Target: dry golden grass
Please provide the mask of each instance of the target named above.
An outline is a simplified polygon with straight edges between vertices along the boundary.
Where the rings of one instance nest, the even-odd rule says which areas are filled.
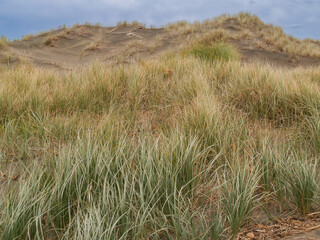
[[[29,34],[24,36],[23,35],[22,40],[27,41],[31,39],[32,39],[33,35],[34,34]]]
[[[129,21],[119,21],[117,24],[118,27],[133,26],[140,27],[144,28],[145,26],[146,25],[137,21],[127,22]]]
[[[41,37],[41,35],[45,35],[47,36],[44,41],[45,46],[56,47],[56,43],[61,39],[69,39],[71,34],[71,33],[78,34],[81,33],[86,31],[81,29],[77,31],[77,27],[73,27],[75,28],[64,28],[46,33],[40,34]]]
[[[8,39],[3,36],[1,36],[0,41],[0,50],[7,50],[8,48]]]
[[[320,42],[308,39],[302,40],[289,36],[283,32],[282,28],[271,25],[268,25],[262,22],[256,15],[252,15],[248,13],[241,13],[236,15],[223,15],[217,18],[210,20],[206,20],[201,23],[197,22],[193,23],[188,23],[184,21],[173,24],[170,24],[166,27],[169,32],[174,35],[190,35],[192,39],[196,34],[203,36],[209,30],[213,32],[217,31],[219,32],[223,31],[226,40],[251,40],[253,44],[257,45],[260,48],[273,51],[284,52],[294,55],[298,55],[316,57],[320,57]]]
[[[99,50],[102,43],[103,42],[98,41],[100,42],[92,42],[84,51],[88,53],[86,54],[91,54],[89,53]]]
[[[220,28],[229,19],[240,22],[238,27],[247,26],[263,31],[264,25],[254,16],[241,14],[232,18],[224,16],[216,20],[217,28],[206,35],[199,35],[189,39],[187,50],[129,64],[97,63],[67,71],[58,71],[25,64],[10,67],[0,66],[0,148],[1,172],[8,171],[3,163],[22,164],[26,167],[19,169],[20,175],[1,179],[9,187],[8,194],[0,195],[0,235],[2,239],[145,239],[151,236],[157,239],[214,239],[235,238],[242,229],[252,226],[252,215],[257,207],[304,216],[313,211],[319,211],[319,174],[317,165],[320,149],[319,133],[320,129],[320,67],[285,69],[259,64],[247,64],[240,61],[236,48],[225,43],[232,37],[252,37],[255,32],[240,32],[238,36]],[[211,20],[193,27],[183,22],[176,25],[184,28],[179,34],[201,31],[201,26],[210,26]]]

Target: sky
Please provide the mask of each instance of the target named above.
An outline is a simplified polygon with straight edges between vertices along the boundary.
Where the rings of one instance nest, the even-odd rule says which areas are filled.
[[[83,23],[87,22],[96,23],[100,23],[104,26],[114,26],[120,21],[131,21],[136,20],[147,25],[163,26],[163,25],[180,20],[185,20],[189,22],[198,21],[216,17],[222,14],[234,14],[243,11],[255,14],[266,23],[271,23],[282,27],[286,33],[299,38],[309,38],[320,39],[320,0],[160,0],[49,0],[0,0],[0,35],[4,35],[11,40],[20,38],[24,35],[33,34],[52,29],[64,24],[70,26],[76,23]]]

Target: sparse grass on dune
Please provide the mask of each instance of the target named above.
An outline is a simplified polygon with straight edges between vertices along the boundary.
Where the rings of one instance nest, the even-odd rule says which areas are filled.
[[[212,36],[207,36],[177,55],[164,55],[158,58],[128,65],[117,65],[97,63],[68,72],[60,72],[23,65],[10,68],[0,67],[0,163],[22,163],[21,176],[15,180],[9,176],[5,183],[9,186],[8,194],[0,196],[0,235],[2,239],[214,239],[235,238],[243,228],[250,227],[252,215],[257,206],[292,212],[303,215],[319,210],[319,190],[317,164],[319,145],[319,123],[318,118],[320,111],[319,68],[288,70],[264,66],[243,64],[239,60],[237,50],[223,41],[224,32]],[[266,198],[273,199],[273,206],[266,204]],[[2,173],[6,171],[4,166],[0,165]]]
[[[127,22],[129,21],[119,21],[117,24],[117,26],[131,26],[142,27],[144,28],[145,26],[146,25],[137,21]]]
[[[252,15],[248,13],[241,13],[234,16],[223,16],[219,19],[221,26],[228,22],[236,21],[235,22],[240,24],[241,30],[240,35],[246,36],[242,34],[245,29],[249,29],[250,34],[249,38],[255,36],[262,39],[263,44],[258,44],[262,48],[275,51],[286,52],[293,55],[311,56],[318,57],[320,56],[320,41],[314,41],[309,39],[301,40],[288,35],[283,31],[281,27],[277,27],[270,24],[266,24],[261,21],[256,15]]]
[[[286,52],[293,58],[298,58],[297,55],[316,57],[320,57],[320,42],[315,40],[307,39],[301,40],[286,34],[281,27],[274,26],[271,24],[265,24],[255,15],[243,12],[235,15],[222,15],[214,19],[209,19],[199,22],[190,23],[183,21],[167,25],[166,28],[171,34],[182,36],[181,41],[189,38],[194,39],[197,35],[201,37],[207,33],[209,28],[213,32],[224,32],[224,36],[226,40],[249,40],[260,49],[264,49],[276,52]]]

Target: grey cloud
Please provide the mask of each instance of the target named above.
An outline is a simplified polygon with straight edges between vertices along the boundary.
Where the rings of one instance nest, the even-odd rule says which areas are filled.
[[[301,37],[315,37],[320,38],[320,33],[315,31],[316,26],[320,25],[320,19],[311,16],[316,16],[320,10],[320,1],[308,0],[219,0],[200,0],[196,1],[192,0],[164,0],[160,1],[140,0],[57,0],[53,1],[43,0],[1,0],[0,17],[0,34],[5,34],[11,37],[17,37],[27,33],[33,29],[37,31],[51,28],[63,23],[70,25],[76,22],[100,22],[107,25],[112,25],[121,20],[137,20],[145,23],[160,26],[166,23],[184,19],[189,21],[200,20],[215,17],[224,13],[232,14],[241,11],[248,11],[258,15],[264,21],[278,25],[283,26],[286,31],[294,35]],[[302,27],[292,27],[298,25]]]

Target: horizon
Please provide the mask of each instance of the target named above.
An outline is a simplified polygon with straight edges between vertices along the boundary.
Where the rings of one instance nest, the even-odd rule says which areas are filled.
[[[151,3],[145,0],[116,1],[112,0],[96,0],[90,3],[86,0],[77,1],[73,0],[65,1],[59,0],[54,3],[48,1],[32,0],[23,1],[19,0],[4,0],[0,13],[0,34],[12,40],[19,39],[28,34],[37,34],[44,31],[48,31],[62,25],[71,26],[77,23],[82,24],[86,22],[95,23],[99,23],[103,26],[113,26],[122,21],[137,21],[148,26],[162,27],[170,23],[184,20],[188,22],[201,21],[214,18],[224,14],[232,15],[241,12],[247,12],[258,16],[261,20],[267,24],[271,24],[282,27],[285,33],[301,39],[305,38],[320,39],[320,31],[313,31],[320,25],[320,19],[316,17],[320,9],[320,3],[313,0],[285,0],[279,3],[275,0],[268,1],[266,0],[229,0],[212,2],[208,0],[201,0],[196,3],[189,1],[176,0],[171,2],[167,1],[158,1]]]

